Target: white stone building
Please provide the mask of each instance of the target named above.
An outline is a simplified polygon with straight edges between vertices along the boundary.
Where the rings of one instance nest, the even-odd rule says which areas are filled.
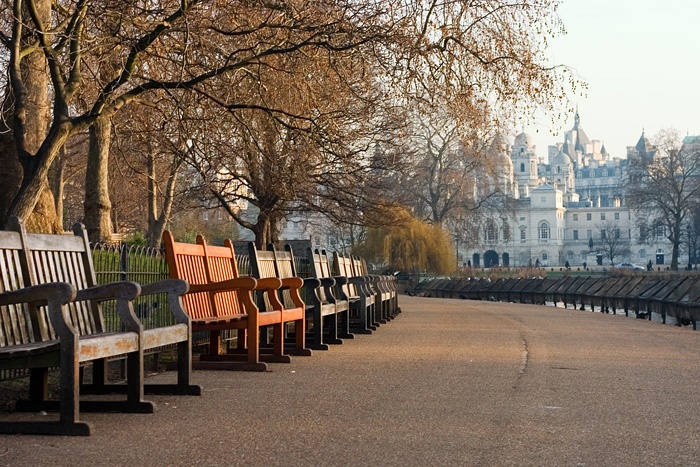
[[[663,228],[650,229],[637,222],[632,211],[626,207],[623,184],[628,159],[612,158],[601,141],[589,139],[582,127],[577,112],[574,127],[565,134],[565,141],[549,147],[547,163],[539,159],[531,137],[524,133],[517,135],[510,149],[501,135],[491,145],[491,156],[505,165],[499,172],[513,177],[512,181],[499,180],[500,185],[512,187],[507,194],[514,201],[515,209],[506,213],[495,213],[485,219],[479,229],[479,238],[475,247],[461,249],[458,253],[462,266],[526,266],[530,265],[563,266],[568,262],[570,266],[602,264],[610,265],[605,253],[606,235],[615,235],[629,251],[615,256],[614,262],[631,262],[646,266],[650,260],[657,267],[670,263],[671,244],[663,237]],[[628,147],[628,157],[635,155],[652,157],[657,153],[642,133],[638,143]],[[687,256],[679,258],[680,264],[687,262]],[[509,160],[513,167],[505,166]]]

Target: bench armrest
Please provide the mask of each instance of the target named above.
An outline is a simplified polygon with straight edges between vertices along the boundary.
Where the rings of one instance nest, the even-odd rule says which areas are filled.
[[[55,283],[50,283],[32,286],[12,291],[0,292],[0,305],[6,305],[26,303],[49,304],[49,306],[53,303],[60,305],[66,304],[74,299],[76,294],[75,288],[71,284],[60,282]]]
[[[94,286],[86,289],[79,290],[76,295],[75,302],[88,301],[92,300],[98,302],[116,300],[116,311],[125,330],[131,332],[142,333],[143,327],[140,321],[134,312],[132,301],[141,294],[141,288],[139,284],[131,281],[120,281],[107,284]]]
[[[298,277],[290,277],[288,278],[281,279],[281,288],[299,289],[300,288],[304,285],[304,280]]]
[[[127,300],[132,300],[139,296],[141,292],[141,288],[139,284],[129,281],[120,281],[102,285],[98,285],[77,291],[75,301],[83,301],[94,300],[99,302],[118,299]]]
[[[312,290],[317,288],[321,286],[321,281],[316,278],[311,277],[307,278],[304,278],[303,280],[304,284],[303,287],[307,289],[308,290]]]
[[[187,292],[189,288],[189,284],[185,281],[181,279],[169,279],[147,284],[141,285],[141,296],[145,296],[157,294],[167,294],[167,298],[170,310],[177,323],[190,324],[190,317],[185,311],[182,303],[181,296]]]
[[[249,291],[257,289],[258,280],[257,279],[248,276],[224,281],[203,284],[189,284],[189,293],[212,292],[222,292],[234,290],[245,290]]]
[[[257,286],[254,288],[257,290],[269,290],[267,291],[278,290],[282,285],[282,281],[277,278],[270,277],[268,278],[257,279]]]
[[[348,283],[347,277],[343,276],[333,276],[332,279],[334,279],[335,283],[338,285],[344,285]]]

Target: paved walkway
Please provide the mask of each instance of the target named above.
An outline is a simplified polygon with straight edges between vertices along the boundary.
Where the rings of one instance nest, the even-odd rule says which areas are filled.
[[[166,466],[170,465],[243,466],[643,466],[700,466],[700,363],[700,332],[617,316],[525,305],[401,297],[402,315],[370,336],[363,336],[309,357],[295,357],[291,365],[276,364],[266,373],[196,372],[193,379],[204,386],[203,397],[153,396],[158,408],[154,415],[84,414],[82,418],[93,423],[95,435],[87,438],[17,436],[0,436],[0,465],[21,466]],[[173,378],[173,374],[163,374],[152,379]]]

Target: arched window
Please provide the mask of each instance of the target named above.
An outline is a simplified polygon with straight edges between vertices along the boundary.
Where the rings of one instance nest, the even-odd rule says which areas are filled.
[[[549,224],[545,221],[543,221],[539,224],[538,229],[538,235],[540,240],[546,240],[550,238],[550,228]]]
[[[520,170],[521,174],[523,172],[525,172],[525,165],[526,164],[522,163],[520,165]]]

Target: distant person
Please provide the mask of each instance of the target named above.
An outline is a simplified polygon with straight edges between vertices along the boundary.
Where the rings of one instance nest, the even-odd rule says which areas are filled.
[[[584,271],[587,270],[587,262],[584,261],[583,263],[583,267]]]
[[[653,264],[651,260],[650,259],[647,265],[647,271],[652,271],[653,269]]]
[[[568,260],[565,262],[565,266],[567,270],[570,269],[570,264]]]
[[[539,259],[536,259],[535,266],[535,267],[539,268],[540,267],[540,263]]]

